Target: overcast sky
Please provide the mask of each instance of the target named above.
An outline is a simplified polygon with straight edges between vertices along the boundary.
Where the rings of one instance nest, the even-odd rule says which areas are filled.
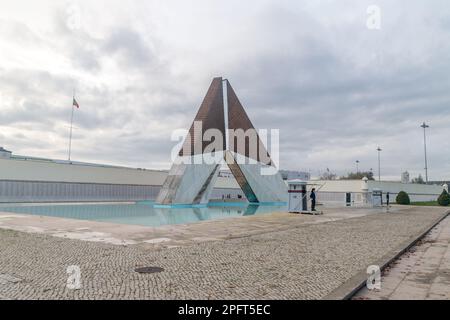
[[[73,160],[162,169],[169,169],[171,148],[177,143],[169,140],[173,129],[188,128],[214,76],[228,77],[256,128],[280,128],[280,160],[282,169],[310,170],[314,176],[327,168],[341,175],[355,170],[355,161],[360,160],[360,169],[377,169],[377,145],[382,147],[382,176],[387,179],[399,179],[401,171],[408,170],[413,177],[424,171],[423,131],[419,126],[424,121],[430,124],[428,139],[430,179],[450,179],[450,5],[448,1],[363,1],[317,1],[237,1],[186,0],[174,1],[10,1],[0,0],[0,145],[18,154],[66,159],[73,87],[81,108],[75,111],[74,125]],[[367,7],[376,4],[381,10],[380,29],[368,29]]]

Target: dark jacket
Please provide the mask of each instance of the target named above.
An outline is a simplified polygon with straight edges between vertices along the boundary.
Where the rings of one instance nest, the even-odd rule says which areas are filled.
[[[311,192],[310,197],[311,200],[315,201],[316,200],[316,196],[315,192]]]

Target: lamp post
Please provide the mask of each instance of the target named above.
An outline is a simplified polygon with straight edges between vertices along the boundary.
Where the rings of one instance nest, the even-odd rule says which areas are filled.
[[[378,169],[379,181],[381,181],[381,167],[380,154],[382,150],[379,146],[377,149],[378,153]]]
[[[424,146],[425,164],[425,175],[426,183],[428,183],[428,172],[427,155],[426,138],[426,129],[429,128],[429,124],[428,126],[424,121],[423,124],[419,127],[423,128],[424,134]]]
[[[359,173],[359,165],[360,161],[358,160],[356,160],[356,169],[357,169],[356,173]]]

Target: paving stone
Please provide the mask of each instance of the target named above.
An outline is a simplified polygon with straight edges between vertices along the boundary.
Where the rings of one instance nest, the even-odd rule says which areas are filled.
[[[173,248],[150,249],[137,245],[124,246],[56,237],[45,234],[29,233],[0,229],[0,273],[14,276],[23,280],[15,283],[10,282],[0,285],[0,296],[16,299],[321,299],[343,283],[412,236],[419,234],[423,228],[443,215],[443,211],[436,210],[428,212],[416,208],[393,214],[375,214],[343,220],[296,226],[291,228],[219,241],[200,241],[191,245]],[[81,288],[75,291],[67,287],[68,277],[67,266],[78,265],[81,271]],[[135,273],[135,267],[155,266],[164,268],[164,272],[149,274]]]
[[[383,276],[381,290],[377,292],[363,288],[360,292],[355,295],[354,299],[370,299],[413,300],[418,299],[422,300],[427,299],[450,299],[450,215],[434,228],[420,241],[412,248],[395,262]]]

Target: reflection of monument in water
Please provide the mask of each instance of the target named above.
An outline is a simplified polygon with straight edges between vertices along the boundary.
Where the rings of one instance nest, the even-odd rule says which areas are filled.
[[[287,189],[279,172],[274,168],[274,164],[229,82],[220,78],[214,78],[190,129],[187,137],[177,159],[173,164],[169,173],[156,200],[156,204],[169,206],[184,204],[206,204],[218,175],[221,164],[225,161],[249,202],[254,203],[287,202]],[[240,144],[237,137],[230,132],[254,132],[254,141],[249,137],[244,137]],[[221,138],[217,141],[210,137],[205,139],[212,132],[219,133]],[[275,169],[271,174],[261,174],[268,169]],[[222,161],[204,161],[213,158]],[[211,149],[211,140],[214,140],[214,148]]]
[[[153,226],[184,224],[192,223],[201,221],[214,220],[243,216],[268,213],[281,209],[281,206],[262,206],[250,204],[237,204],[230,206],[218,203],[215,203],[208,207],[204,206],[201,207],[191,206],[183,208],[154,208],[152,203],[136,203],[138,204],[110,205],[103,204],[77,205],[60,205],[56,206],[52,205],[1,207],[7,212],[22,213],[42,216],[42,215],[75,219],[88,220],[136,225]]]

